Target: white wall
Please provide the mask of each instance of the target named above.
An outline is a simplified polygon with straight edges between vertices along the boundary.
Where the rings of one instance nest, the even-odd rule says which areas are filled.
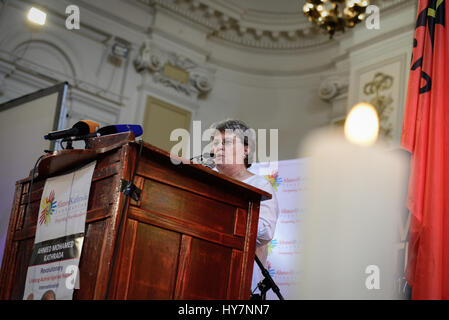
[[[302,136],[312,129],[329,122],[329,106],[323,101],[319,99],[317,91],[321,81],[320,73],[305,76],[271,77],[256,75],[250,75],[230,70],[226,70],[219,68],[216,74],[214,89],[210,94],[209,99],[201,102],[197,119],[202,121],[203,127],[208,127],[212,122],[228,118],[235,118],[242,119],[255,128],[262,129],[279,129],[279,139],[283,142],[278,145],[280,159],[291,159],[296,158],[298,144]]]
[[[193,120],[201,120],[203,130],[215,121],[227,118],[240,118],[256,128],[279,129],[279,160],[296,158],[298,145],[312,129],[329,124],[333,119],[344,116],[347,110],[356,100],[357,75],[363,70],[397,57],[403,57],[404,66],[398,78],[404,86],[407,79],[416,9],[416,2],[395,0],[396,5],[381,14],[381,30],[367,30],[363,24],[352,31],[336,36],[334,40],[300,49],[284,50],[249,48],[207,37],[207,28],[178,17],[172,12],[154,8],[134,0],[63,1],[57,0],[18,0],[5,2],[0,9],[0,103],[66,80],[72,85],[67,102],[69,110],[68,127],[83,118],[97,120],[101,125],[142,121],[147,95],[152,95],[192,111]],[[133,64],[144,41],[148,39],[159,48],[183,58],[189,58],[202,68],[208,68],[213,74],[212,90],[204,97],[188,96],[172,87],[154,82],[151,73],[138,73]],[[108,49],[114,37],[121,37],[131,43],[130,57],[117,68],[106,61]],[[33,3],[40,3],[48,9],[48,24],[39,31],[31,31],[26,22],[26,13]],[[81,29],[69,31],[65,27],[65,6],[76,3],[81,9]],[[337,94],[327,102],[320,98],[320,86],[331,77],[338,78]],[[403,101],[397,101],[398,120],[401,116]]]

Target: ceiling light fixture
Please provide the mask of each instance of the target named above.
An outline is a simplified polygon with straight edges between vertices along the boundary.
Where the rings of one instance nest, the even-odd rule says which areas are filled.
[[[369,0],[307,0],[303,8],[303,12],[311,22],[326,30],[332,38],[336,31],[340,31],[344,32],[346,28],[353,28],[358,23],[364,20],[366,8],[369,4]]]
[[[45,12],[34,7],[32,7],[29,11],[27,16],[28,20],[29,21],[35,24],[41,25],[41,26],[45,24],[46,20],[46,16],[47,14]]]

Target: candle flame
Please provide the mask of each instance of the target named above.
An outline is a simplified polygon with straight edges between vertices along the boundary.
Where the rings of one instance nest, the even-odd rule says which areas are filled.
[[[353,143],[362,145],[367,146],[371,145],[375,143],[378,137],[379,131],[379,120],[376,109],[370,104],[366,103],[359,103],[354,106],[349,113],[346,119],[344,129],[345,135],[348,140]]]

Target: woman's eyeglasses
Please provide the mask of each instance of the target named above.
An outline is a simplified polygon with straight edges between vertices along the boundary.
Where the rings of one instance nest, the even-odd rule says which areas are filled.
[[[222,141],[215,140],[214,142],[213,140],[212,146],[218,148],[220,144],[224,146],[224,147],[231,146],[234,144],[234,139],[226,139]]]

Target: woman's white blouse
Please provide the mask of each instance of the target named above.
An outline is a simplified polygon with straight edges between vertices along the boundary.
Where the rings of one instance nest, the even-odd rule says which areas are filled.
[[[272,195],[272,199],[261,201],[260,205],[258,229],[256,243],[256,254],[264,266],[267,267],[268,246],[269,242],[273,239],[274,235],[279,212],[276,194],[270,182],[265,177],[258,175],[254,175],[243,181],[243,182],[262,190],[266,191]],[[252,285],[252,291],[257,285],[257,283],[263,279],[263,277],[258,266],[254,262],[254,267]]]

